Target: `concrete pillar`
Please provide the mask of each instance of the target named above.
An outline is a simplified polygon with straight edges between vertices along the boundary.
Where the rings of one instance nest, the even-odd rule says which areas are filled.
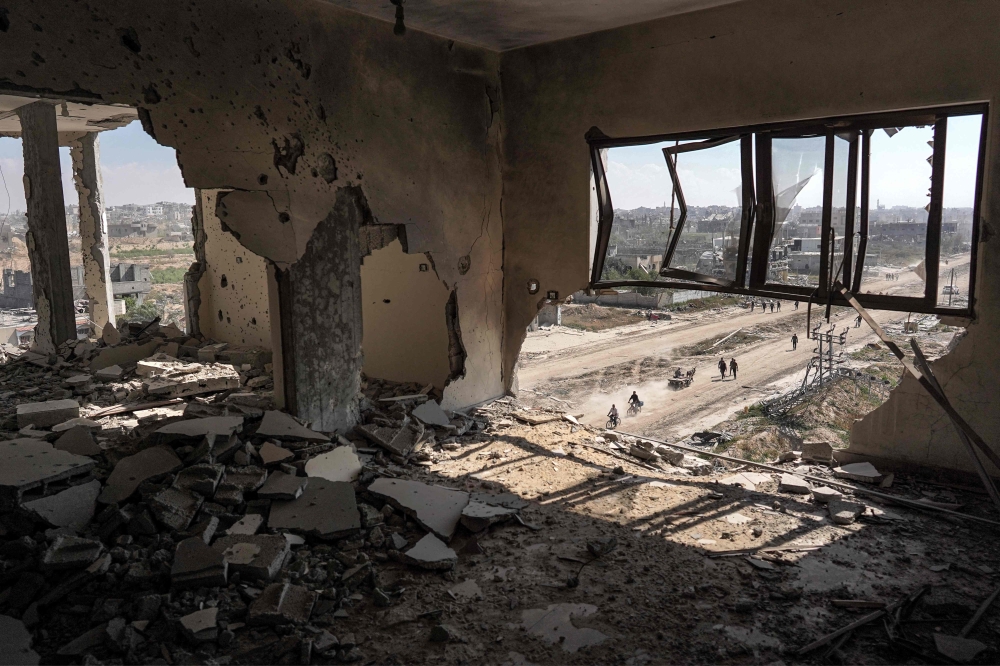
[[[100,169],[99,138],[97,132],[89,132],[80,139],[70,142],[74,179],[79,197],[81,249],[83,258],[85,291],[89,302],[89,315],[93,334],[99,336],[108,322],[114,323],[113,308],[113,289],[110,274],[110,261],[108,243],[108,231],[103,194],[103,183]]]
[[[362,318],[360,273],[361,255],[358,240],[358,228],[370,213],[360,187],[346,187],[339,189],[333,210],[316,228],[302,257],[288,269],[276,275],[279,306],[277,324],[280,328],[282,381],[285,403],[290,412],[312,423],[313,428],[328,432],[345,432],[354,426],[358,417],[358,396],[362,366]]]
[[[66,221],[61,176],[55,106],[44,102],[36,102],[16,109],[21,123],[24,161],[24,182],[28,224],[26,240],[31,266],[34,297],[38,320],[35,348],[49,354],[62,342],[76,338],[75,314]]]

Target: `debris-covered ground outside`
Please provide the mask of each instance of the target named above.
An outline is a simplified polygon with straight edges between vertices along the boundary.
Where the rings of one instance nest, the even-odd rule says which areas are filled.
[[[0,663],[367,663],[825,663],[996,662],[1000,611],[991,608],[967,625],[998,584],[995,525],[948,512],[993,520],[987,498],[975,490],[835,463],[830,442],[786,437],[787,448],[770,469],[710,458],[724,435],[707,431],[673,446],[581,425],[573,413],[525,408],[510,396],[462,413],[444,413],[432,388],[367,380],[361,400],[362,422],[347,436],[317,432],[274,407],[269,353],[191,338],[171,326],[131,324],[124,338],[66,344],[52,357],[26,352],[0,366],[0,448]],[[873,620],[841,635],[831,633],[875,613]]]

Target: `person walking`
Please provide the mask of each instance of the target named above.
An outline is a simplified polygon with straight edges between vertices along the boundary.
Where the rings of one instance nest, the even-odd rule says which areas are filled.
[[[735,380],[737,376],[738,365],[734,357],[730,361],[729,367],[730,373],[733,379]]]
[[[793,351],[795,351],[797,347],[797,343],[798,341],[797,334],[793,334],[791,338],[791,342],[793,347]]]
[[[751,312],[753,312],[755,308],[756,302],[752,300],[751,299],[750,308]]]
[[[770,304],[770,309],[771,313],[774,313],[775,309],[775,303],[772,301]]]
[[[721,375],[722,381],[725,381],[727,368],[727,365],[724,358],[720,358],[718,365]]]
[[[861,327],[860,326],[862,321],[862,317],[859,313],[855,320],[855,328]]]
[[[777,311],[780,312],[781,310],[781,300],[777,301]]]
[[[799,306],[799,302],[798,301],[794,301],[794,310],[797,310]]]

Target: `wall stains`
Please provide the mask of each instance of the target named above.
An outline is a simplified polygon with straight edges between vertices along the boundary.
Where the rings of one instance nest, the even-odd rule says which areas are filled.
[[[449,381],[454,381],[465,377],[465,369],[467,354],[463,343],[458,312],[458,306],[457,291],[453,290],[446,305],[445,313],[449,344]]]
[[[335,160],[329,153],[323,153],[318,156],[316,170],[318,175],[324,179],[327,183],[331,183],[337,179],[337,168]]]
[[[119,31],[119,35],[121,44],[134,53],[139,54],[142,48],[138,38],[138,34],[133,28],[129,27]]]
[[[284,137],[284,147],[280,147],[275,139],[271,141],[274,151],[273,165],[280,171],[281,167],[290,175],[294,175],[296,171],[296,165],[299,159],[305,153],[305,144],[300,135],[297,132],[289,137]]]

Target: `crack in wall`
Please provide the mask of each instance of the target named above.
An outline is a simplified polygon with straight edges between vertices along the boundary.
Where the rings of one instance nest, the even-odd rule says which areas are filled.
[[[187,333],[193,336],[201,336],[199,313],[201,298],[199,283],[207,268],[206,246],[207,236],[204,227],[201,190],[195,189],[195,196],[196,203],[192,208],[191,226],[194,239],[193,248],[196,259],[191,265],[184,276],[185,298],[185,314]]]

